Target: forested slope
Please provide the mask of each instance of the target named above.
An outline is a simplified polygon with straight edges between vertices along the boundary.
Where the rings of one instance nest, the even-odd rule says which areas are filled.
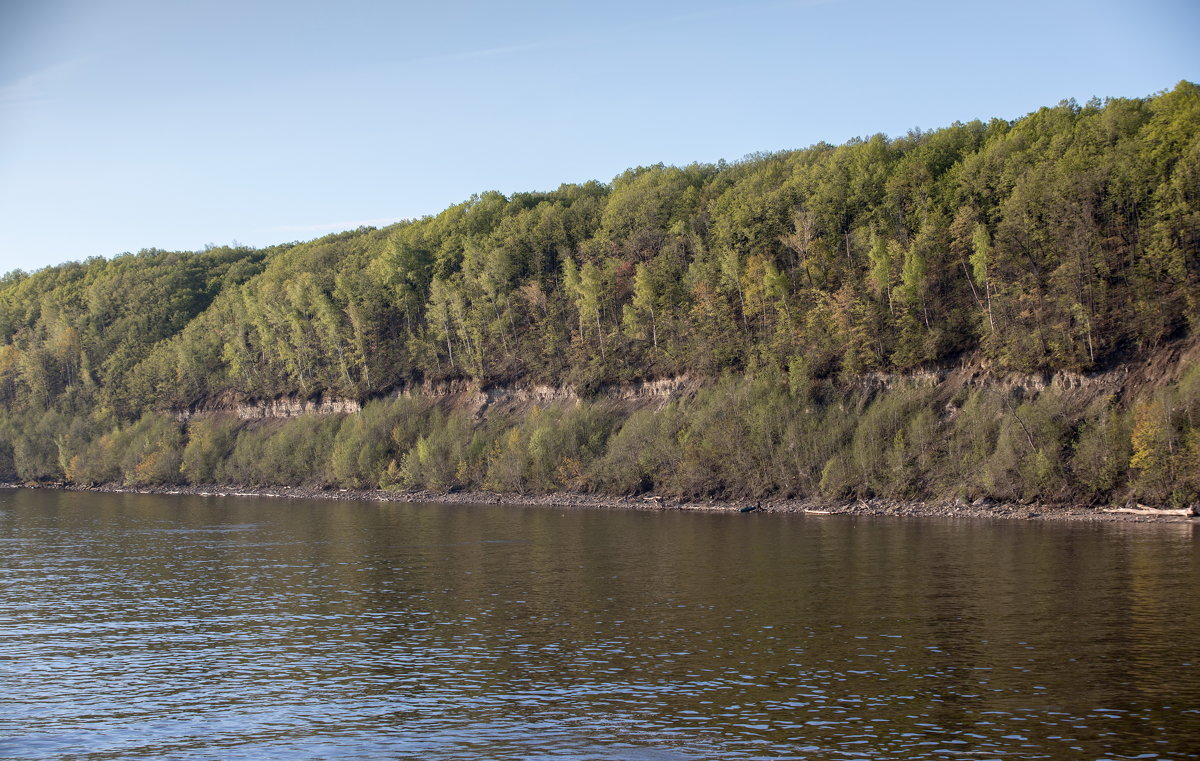
[[[1011,122],[996,120],[747,158],[736,163],[631,169],[608,184],[567,185],[545,193],[481,194],[434,217],[262,250],[151,251],[5,276],[0,287],[0,476],[146,482],[191,480],[528,489],[658,490],[690,495],[811,494],[983,495],[1052,499],[1188,501],[1200,490],[1200,382],[1189,352],[1200,314],[1200,87],[1186,82],[1154,97],[1059,104]],[[1139,387],[1072,396],[1012,383],[925,386],[900,381],[873,390],[863,377],[969,364],[1000,380],[1011,374],[1094,373],[1148,360],[1163,350],[1183,359]],[[453,379],[489,386],[569,385],[586,401],[480,421],[427,400],[395,399],[396,391]],[[250,425],[213,414],[178,423],[177,411],[279,396],[348,398],[369,403],[359,415]],[[618,407],[588,394],[604,386],[679,375],[708,380],[699,393],[656,411]]]

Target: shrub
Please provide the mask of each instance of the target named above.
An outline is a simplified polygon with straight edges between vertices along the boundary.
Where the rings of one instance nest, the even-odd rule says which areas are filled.
[[[412,447],[420,431],[428,425],[430,403],[399,396],[393,399],[372,401],[365,405],[359,413],[345,417],[336,435],[331,455],[330,470],[331,478],[340,485],[352,488],[375,487],[384,482],[388,465]]]
[[[1131,416],[1113,408],[1107,401],[1100,409],[1089,414],[1080,426],[1070,457],[1070,471],[1075,490],[1081,497],[1093,501],[1110,499],[1119,487],[1127,481],[1128,467],[1132,453],[1131,448]]]
[[[310,415],[279,421],[269,421],[244,428],[239,432],[232,452],[221,471],[221,480],[255,486],[310,485],[327,485],[332,482],[329,476],[329,462],[335,435],[342,422],[338,416],[324,416]]]
[[[217,415],[209,417],[193,418],[187,425],[187,441],[182,454],[180,470],[185,479],[191,484],[211,484],[219,480],[224,462],[232,452],[236,441],[239,422],[237,418],[227,415]]]
[[[426,434],[418,436],[413,445],[403,457],[399,469],[398,485],[409,487],[421,487],[441,491],[466,485],[460,479],[460,467],[472,440],[473,426],[470,416],[466,412],[457,411],[446,416],[438,410],[430,418]]]
[[[630,495],[661,489],[678,469],[681,453],[678,436],[682,425],[682,416],[678,403],[670,403],[662,411],[640,410],[632,412],[608,440],[604,453],[590,464],[587,470],[588,481],[594,488],[608,493]]]

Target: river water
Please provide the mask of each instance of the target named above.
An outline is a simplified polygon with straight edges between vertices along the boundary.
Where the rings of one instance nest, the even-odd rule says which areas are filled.
[[[0,490],[0,759],[680,759],[1183,759],[1200,755],[1200,536],[1191,525],[1076,524],[1004,521],[705,514]]]

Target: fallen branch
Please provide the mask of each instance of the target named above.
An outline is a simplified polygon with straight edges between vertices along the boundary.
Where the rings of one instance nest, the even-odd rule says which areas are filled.
[[[1177,509],[1132,508],[1123,507],[1121,508],[1112,508],[1104,509],[1103,512],[1112,513],[1123,513],[1145,515],[1162,515],[1191,516],[1193,513],[1191,508]]]

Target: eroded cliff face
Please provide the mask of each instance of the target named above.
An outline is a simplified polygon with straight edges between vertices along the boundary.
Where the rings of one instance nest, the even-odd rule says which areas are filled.
[[[334,414],[352,414],[361,411],[361,404],[356,400],[333,397],[310,399],[303,399],[296,397],[284,397],[279,399],[238,401],[230,398],[224,398],[203,404],[188,410],[180,410],[175,413],[176,419],[185,420],[198,415],[213,414],[231,414],[243,420],[276,419],[291,418],[311,414],[323,415]]]
[[[314,400],[302,400],[294,398],[284,398],[258,402],[239,404],[236,409],[237,416],[242,419],[279,418],[289,418],[309,414],[351,414],[361,411],[361,406],[356,400],[336,398],[325,398]]]
[[[990,388],[1028,398],[1049,390],[1076,399],[1110,397],[1119,400],[1178,381],[1185,369],[1200,361],[1200,341],[1170,345],[1146,358],[1101,371],[1085,373],[1067,371],[1041,374],[1000,373],[974,358],[952,365],[906,373],[868,373],[855,378],[849,385],[870,394],[906,387],[941,387],[947,390]],[[412,385],[393,392],[391,396],[437,399],[457,409],[469,409],[477,419],[491,412],[513,413],[555,403],[605,400],[631,407],[660,409],[670,402],[690,396],[703,386],[706,380],[685,375],[634,383],[603,386],[589,394],[582,394],[571,385],[483,386],[478,381],[461,379]],[[348,415],[360,412],[362,405],[358,400],[335,397],[302,398],[292,396],[273,399],[249,400],[224,397],[175,413],[182,421],[201,414],[228,414],[244,420],[286,419],[306,415]]]
[[[1152,390],[1177,382],[1188,368],[1200,361],[1200,342],[1185,342],[1167,345],[1143,359],[1092,372],[1017,373],[998,371],[977,358],[971,358],[956,364],[904,373],[867,373],[855,379],[852,383],[863,390],[877,392],[899,387],[931,387],[942,386],[950,390],[991,388],[1025,397],[1034,396],[1048,390],[1067,396],[1080,398],[1106,396],[1126,398],[1140,392]]]
[[[512,412],[538,405],[565,402],[578,402],[583,398],[573,386],[534,385],[526,387],[499,386],[484,388],[477,381],[455,380],[413,386],[394,392],[392,396],[417,397],[445,400],[453,406],[470,409],[475,417],[482,417],[490,410]],[[213,414],[233,415],[243,420],[284,419],[306,415],[353,414],[361,411],[362,405],[358,400],[335,397],[320,397],[309,399],[290,396],[265,400],[241,400],[225,397],[174,413],[179,420],[186,420],[198,415]],[[637,383],[606,386],[586,398],[593,400],[604,399],[633,406],[651,406],[660,408],[669,402],[694,392],[701,384],[686,375]]]
[[[469,403],[475,407],[474,414],[480,418],[490,410],[514,412],[534,406],[562,402],[579,403],[583,398],[573,386],[534,385],[526,388],[516,387],[496,387],[474,391]],[[587,398],[591,400],[605,400],[623,404],[632,407],[651,407],[660,409],[671,401],[691,394],[702,384],[684,375],[675,377],[629,384],[603,386]]]

